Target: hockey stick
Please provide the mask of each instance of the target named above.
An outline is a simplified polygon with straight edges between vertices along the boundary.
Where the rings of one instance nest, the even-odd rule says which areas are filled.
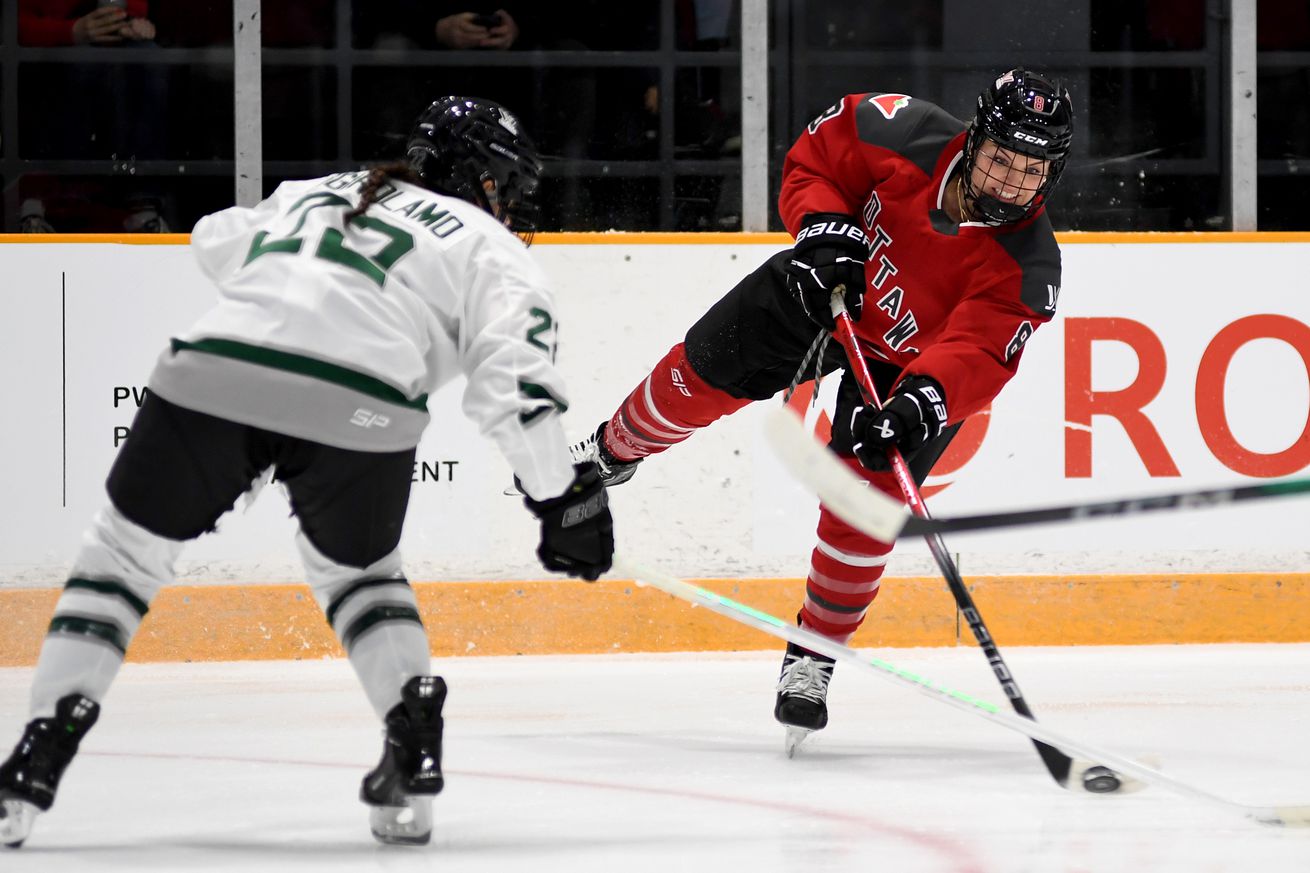
[[[829,450],[813,438],[796,415],[784,407],[776,407],[766,417],[765,436],[787,469],[844,520],[885,543],[900,536],[966,532],[990,529],[1223,506],[1244,501],[1310,494],[1310,479],[1287,479],[1260,484],[1197,490],[1115,500],[945,518],[924,518],[912,516],[906,506],[868,485],[837,460]]]
[[[1025,718],[1036,719],[1033,714],[981,616],[940,534],[928,533],[924,538],[945,579],[960,612],[964,617],[1014,710]],[[865,402],[876,408],[881,408],[882,404],[855,336],[853,324],[847,313],[840,287],[832,296],[832,309],[836,324],[835,335],[844,348],[851,370]],[[886,452],[892,471],[907,504],[916,516],[926,519],[931,517],[906,462],[898,449],[894,445]],[[1050,775],[1062,787],[1069,788],[1072,764],[1071,756],[1034,738],[1034,745]],[[1116,791],[1122,786],[1117,774],[1106,771],[1096,774],[1100,791]]]
[[[1091,787],[1108,765],[1128,778],[1125,790],[1136,782],[1153,784],[1264,824],[1310,828],[1310,804],[1273,806],[1246,805],[1215,795],[1177,780],[1136,761],[1068,737],[1030,719],[1010,715],[997,706],[943,686],[879,658],[869,658],[846,646],[716,593],[614,555],[614,572],[730,619],[796,645],[846,663],[958,709],[980,717],[1042,743],[1071,750],[1080,756],[1072,761],[1073,788],[1095,793]]]

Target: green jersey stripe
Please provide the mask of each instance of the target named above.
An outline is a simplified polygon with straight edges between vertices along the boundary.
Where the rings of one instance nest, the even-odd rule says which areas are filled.
[[[231,340],[219,339],[205,339],[186,341],[174,338],[171,342],[173,352],[189,350],[231,358],[311,377],[342,386],[396,405],[426,412],[428,395],[423,394],[411,400],[396,388],[376,378],[350,369],[302,355],[265,348]]]

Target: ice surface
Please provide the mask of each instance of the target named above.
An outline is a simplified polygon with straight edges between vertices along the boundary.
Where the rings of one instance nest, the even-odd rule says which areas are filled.
[[[650,871],[654,873],[860,870],[893,873],[1275,873],[1310,870],[1310,830],[1269,828],[1155,787],[1129,797],[1077,795],[1055,787],[1024,737],[840,664],[831,691],[832,722],[789,761],[771,713],[778,656],[708,654],[450,659],[434,663],[448,681],[446,791],[437,798],[434,843],[422,849],[377,846],[368,833],[366,809],[355,799],[359,781],[380,750],[379,728],[345,661],[127,666],[104,704],[103,716],[65,778],[58,802],[19,852],[0,852],[1,871],[340,871]],[[1245,804],[1310,803],[1310,645],[1007,649],[1006,656],[1038,717],[1066,735],[1134,757],[1154,756],[1172,777]],[[976,649],[884,650],[876,654],[951,687],[1001,703],[989,669]],[[7,750],[25,720],[30,669],[0,669],[0,742]]]

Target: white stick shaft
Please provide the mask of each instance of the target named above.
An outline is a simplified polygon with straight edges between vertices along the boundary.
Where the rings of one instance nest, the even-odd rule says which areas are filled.
[[[1054,746],[1069,754],[1098,763],[1135,778],[1267,824],[1310,826],[1310,805],[1265,807],[1240,804],[1186,784],[1124,756],[1080,742],[1034,721],[1010,714],[989,703],[938,685],[930,680],[876,658],[869,658],[844,645],[708,590],[628,560],[615,554],[613,572],[710,610],[740,623],[839,661],[852,664],[885,680],[911,689],[954,708],[980,717],[1028,737]]]
[[[764,435],[781,462],[800,482],[816,493],[827,507],[845,521],[873,538],[889,543],[895,542],[910,513],[906,505],[873,488],[853,474],[829,451],[817,442],[798,417],[785,406],[779,406],[769,411]]]

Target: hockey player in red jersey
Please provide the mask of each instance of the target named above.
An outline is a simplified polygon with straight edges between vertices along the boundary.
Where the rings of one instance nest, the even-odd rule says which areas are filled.
[[[1044,208],[1065,164],[1073,130],[1068,91],[1045,77],[1018,68],[999,77],[983,91],[968,126],[931,103],[905,94],[849,94],[810,123],[786,156],[778,209],[796,244],[766,261],[705,313],[596,432],[574,447],[575,457],[597,460],[608,485],[626,482],[642,459],[675,445],[719,418],[788,387],[818,332],[833,330],[830,296],[841,285],[879,395],[889,399],[881,412],[864,406],[849,375],[840,385],[830,447],[874,486],[900,499],[884,453],[893,445],[903,452],[921,483],[965,419],[988,404],[1016,372],[1026,340],[1054,315],[1060,286],[1060,254]],[[891,544],[872,540],[824,509],[821,513],[799,623],[844,644],[855,633],[876,595]],[[774,716],[789,728],[789,751],[806,732],[825,727],[832,661],[791,644],[784,657]],[[816,368],[825,373],[845,366],[839,346],[832,342]]]

